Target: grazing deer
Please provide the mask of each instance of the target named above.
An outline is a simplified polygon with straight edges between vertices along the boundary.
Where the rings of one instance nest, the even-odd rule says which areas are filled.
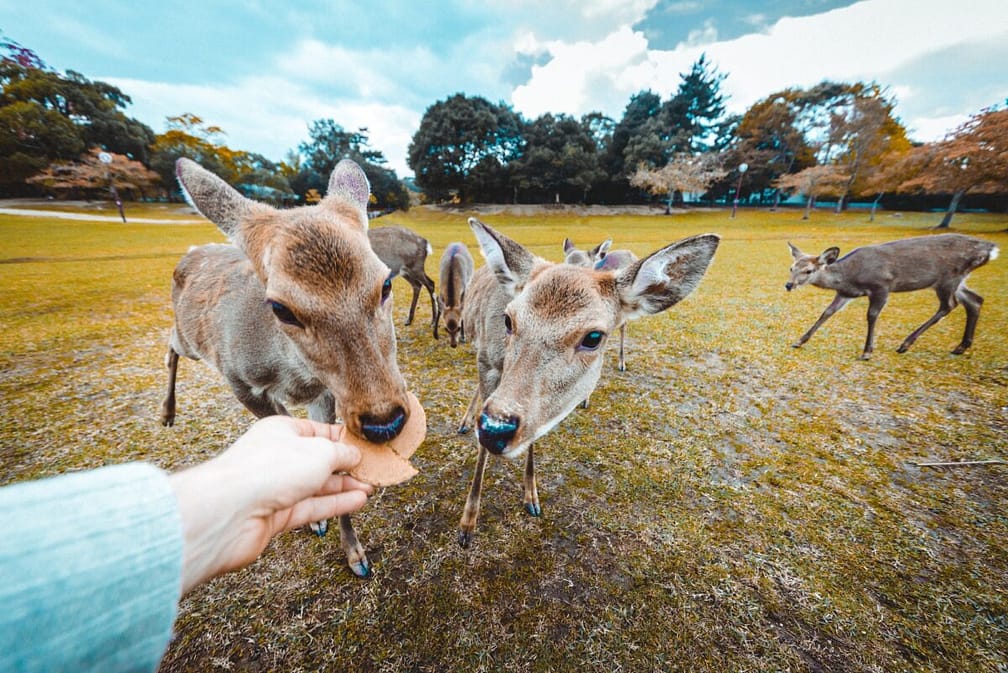
[[[612,242],[610,238],[598,246],[589,251],[583,251],[575,248],[568,238],[564,240],[565,263],[593,268],[597,270],[616,271],[624,268],[637,261],[638,257],[631,251],[625,249],[609,250]],[[620,333],[618,367],[619,371],[626,371],[625,356],[625,322],[620,327]],[[587,408],[587,399],[584,404]]]
[[[552,263],[535,256],[519,244],[472,217],[469,221],[487,262],[472,277],[465,306],[465,322],[477,349],[478,391],[465,417],[475,416],[477,400],[484,400],[477,424],[478,454],[471,487],[460,522],[459,543],[465,548],[471,543],[479,513],[482,482],[488,453],[513,458],[527,451],[524,476],[524,508],[533,517],[542,514],[535,479],[533,442],[551,430],[591,393],[600,378],[603,349],[610,333],[624,321],[664,311],[685,297],[701,282],[720,240],[713,234],[692,237],[664,247],[631,266],[615,272]]]
[[[220,372],[240,402],[258,417],[287,413],[288,406],[306,406],[310,418],[330,423],[341,416],[351,434],[379,443],[396,437],[406,424],[409,409],[404,381],[397,364],[391,297],[392,275],[372,250],[366,234],[369,184],[362,170],[350,160],[341,161],[331,174],[327,195],[318,205],[282,211],[245,198],[225,182],[188,159],[178,159],[176,174],[189,203],[226,233],[232,244],[212,244],[193,248],[181,259],[173,274],[172,299],[175,316],[167,356],[169,379],[161,417],[163,425],[173,425],[175,418],[175,384],[179,356],[204,360]],[[364,577],[371,569],[348,516],[340,516],[341,544],[354,574]],[[325,521],[311,525],[318,535],[326,533]]]
[[[421,287],[425,288],[430,295],[432,308],[432,326],[434,339],[438,339],[437,326],[439,315],[439,307],[434,291],[434,282],[425,272],[426,257],[433,252],[428,240],[403,226],[383,226],[369,229],[368,234],[372,248],[380,260],[392,270],[394,276],[400,276],[411,285],[413,293],[408,315],[404,324],[408,327],[413,321]]]
[[[465,329],[462,317],[466,288],[473,274],[474,264],[473,259],[466,246],[460,242],[454,242],[448,245],[440,261],[440,280],[439,303],[449,337],[449,343],[452,348],[457,347],[459,341],[465,342]],[[435,338],[437,338],[437,327],[435,327]]]
[[[962,341],[951,353],[962,354],[971,346],[983,298],[965,286],[965,280],[972,271],[997,257],[998,249],[993,243],[961,234],[942,234],[900,240],[857,248],[838,260],[839,248],[832,246],[819,255],[807,255],[788,242],[793,259],[789,279],[785,286],[788,291],[806,284],[837,291],[834,299],[812,326],[793,346],[797,348],[803,345],[824,322],[854,298],[864,296],[869,298],[867,317],[867,335],[861,359],[868,360],[873,351],[876,320],[891,292],[905,292],[932,288],[937,294],[940,303],[937,312],[909,335],[896,350],[900,353],[907,351],[920,335],[961,303],[968,315]]]

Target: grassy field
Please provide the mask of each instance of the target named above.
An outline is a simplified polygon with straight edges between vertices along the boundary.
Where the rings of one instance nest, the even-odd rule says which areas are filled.
[[[474,385],[475,363],[469,345],[453,351],[429,334],[429,303],[421,300],[414,325],[402,327],[410,288],[399,280],[395,287],[401,369],[427,410],[429,431],[413,462],[422,472],[409,483],[381,491],[354,521],[376,573],[363,581],[349,573],[335,535],[319,540],[304,530],[279,537],[256,564],[197,589],[184,599],[163,671],[971,671],[1008,672],[1008,465],[924,468],[918,462],[1008,458],[1008,217],[957,215],[954,228],[998,242],[1003,257],[975,272],[969,285],[986,298],[972,351],[952,357],[966,318],[959,308],[900,356],[894,348],[937,307],[933,292],[893,295],[879,322],[875,356],[860,362],[867,300],[857,300],[830,321],[800,351],[789,347],[829,303],[832,293],[812,288],[786,294],[789,240],[808,252],[926,234],[939,215],[879,216],[817,212],[805,223],[797,212],[698,211],[668,216],[413,210],[374,222],[409,226],[428,237],[436,250],[426,265],[433,278],[445,244],[460,239],[480,258],[464,217],[473,213],[546,258],[558,260],[565,235],[585,248],[609,237],[641,254],[688,235],[716,231],[724,240],[700,289],[668,312],[629,325],[626,373],[610,359],[589,410],[577,410],[537,445],[542,518],[530,518],[521,508],[521,462],[491,461],[484,487],[483,512],[472,549],[459,549],[455,533],[475,459],[474,438],[453,432]],[[172,268],[190,245],[223,239],[210,224],[189,223],[180,211],[178,225],[103,223],[1,215],[0,293],[0,484],[137,459],[176,469],[213,455],[253,421],[203,363],[180,363],[176,427],[159,426]],[[132,216],[166,216],[127,205]]]

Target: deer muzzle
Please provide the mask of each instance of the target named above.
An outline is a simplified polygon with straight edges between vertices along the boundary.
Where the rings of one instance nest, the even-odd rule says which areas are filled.
[[[513,439],[520,425],[520,419],[514,415],[501,417],[484,412],[480,415],[477,425],[477,433],[480,444],[490,452],[496,455],[500,455],[504,453]]]

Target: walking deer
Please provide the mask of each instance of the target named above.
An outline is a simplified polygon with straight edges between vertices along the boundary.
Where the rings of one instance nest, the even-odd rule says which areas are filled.
[[[373,252],[366,233],[369,185],[363,172],[353,161],[341,161],[331,174],[327,195],[318,205],[282,211],[245,198],[222,180],[186,158],[176,163],[176,175],[189,202],[228,236],[231,244],[210,244],[191,249],[178,264],[173,274],[172,299],[175,316],[167,356],[169,379],[161,417],[163,425],[173,425],[176,413],[175,386],[179,356],[205,360],[223,376],[240,402],[258,417],[288,413],[288,407],[306,406],[310,418],[330,423],[341,417],[350,433],[376,443],[397,437],[409,418],[406,386],[398,367],[390,301],[392,274]],[[353,573],[367,577],[371,568],[348,515],[340,517],[341,544]],[[328,525],[324,521],[311,525],[318,535],[324,534]]]
[[[482,483],[488,453],[514,459],[525,451],[524,508],[532,517],[542,514],[535,478],[533,443],[552,429],[592,392],[600,377],[603,351],[610,333],[624,321],[664,311],[691,293],[705,274],[720,240],[713,234],[692,237],[667,246],[619,272],[602,271],[565,264],[555,264],[535,256],[519,244],[472,217],[469,221],[487,263],[476,271],[470,284],[463,314],[477,351],[477,392],[462,421],[461,429],[473,420],[480,399],[483,403],[477,426],[478,453],[473,478],[460,523],[459,542],[465,548],[471,543],[479,514]]]
[[[616,271],[624,268],[637,261],[638,257],[631,250],[623,249],[609,250],[613,240],[608,239],[592,250],[584,251],[575,248],[569,239],[564,240],[565,263],[593,268],[597,270]],[[626,324],[622,323],[620,327],[618,366],[619,371],[626,371],[625,356],[625,332]]]
[[[413,294],[407,318],[404,324],[408,327],[413,321],[421,287],[425,288],[430,296],[432,308],[432,327],[434,339],[438,339],[437,326],[439,315],[439,307],[434,291],[434,282],[425,272],[426,257],[432,253],[432,249],[427,239],[404,227],[392,225],[368,229],[368,235],[372,248],[380,260],[391,269],[393,276],[400,276],[411,285]]]
[[[440,261],[440,281],[439,302],[449,337],[449,343],[452,348],[456,348],[460,340],[464,342],[466,337],[464,322],[462,318],[466,289],[473,274],[474,264],[473,259],[466,246],[460,242],[453,242],[447,246]],[[435,339],[437,336],[437,327],[435,327]]]
[[[873,352],[876,321],[891,292],[906,292],[932,288],[938,295],[939,307],[936,313],[905,338],[897,350],[900,354],[908,350],[921,334],[952,311],[959,302],[963,305],[967,318],[963,338],[952,354],[962,354],[971,346],[983,298],[965,286],[966,279],[972,271],[997,257],[998,249],[993,243],[961,234],[942,234],[900,240],[858,248],[839,259],[839,247],[830,247],[818,255],[807,255],[788,242],[793,259],[789,279],[785,286],[788,291],[806,284],[837,291],[834,299],[812,326],[793,346],[797,348],[805,344],[822,324],[854,298],[864,296],[869,298],[867,317],[867,335],[861,359],[868,360]]]

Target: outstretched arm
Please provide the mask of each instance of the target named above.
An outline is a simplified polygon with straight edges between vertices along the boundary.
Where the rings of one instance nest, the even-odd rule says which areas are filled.
[[[349,476],[335,473],[350,470],[360,461],[360,454],[356,447],[336,442],[336,427],[304,419],[277,416],[261,419],[227,450],[210,461],[171,475],[171,485],[177,499],[183,527],[183,557],[182,594],[216,575],[243,567],[257,558],[275,534],[317,521],[356,511],[364,505],[373,488]]]

